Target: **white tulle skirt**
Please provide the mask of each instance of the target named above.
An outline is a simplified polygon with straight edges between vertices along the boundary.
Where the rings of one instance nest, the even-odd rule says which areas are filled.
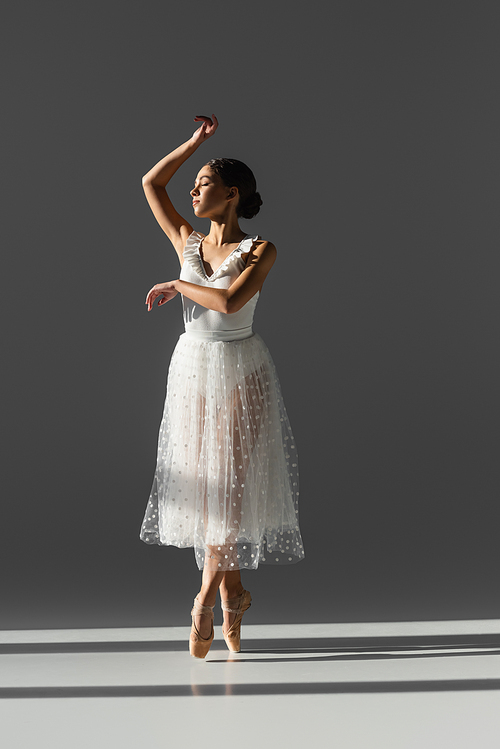
[[[304,553],[298,520],[299,486],[297,452],[275,367],[268,349],[258,333],[238,341],[200,340],[187,332],[180,336],[173,353],[169,369],[165,405],[159,432],[157,464],[151,492],[139,537],[146,543],[194,548],[197,564],[200,569],[207,565],[215,570],[256,569],[260,563],[289,564],[302,560]]]

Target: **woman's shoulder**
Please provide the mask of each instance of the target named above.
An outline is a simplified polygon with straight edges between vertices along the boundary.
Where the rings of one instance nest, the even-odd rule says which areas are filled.
[[[259,248],[263,248],[270,247],[276,249],[275,245],[269,240],[263,237],[259,234],[248,234],[242,242],[244,244],[252,249]]]
[[[276,260],[277,252],[275,245],[271,242],[258,236],[250,238],[251,240],[248,251],[243,257],[246,267],[257,264],[258,263],[259,267],[266,268],[268,272]]]
[[[254,237],[251,248],[254,253],[260,256],[264,255],[264,254],[268,256],[272,255],[276,256],[277,252],[276,246],[270,241],[266,239],[264,239],[259,235]]]
[[[263,239],[260,235],[255,234],[253,235],[247,235],[240,245],[237,252],[246,259],[253,258],[259,258],[264,255],[269,256],[273,255],[275,257],[277,253],[275,245],[267,239]]]

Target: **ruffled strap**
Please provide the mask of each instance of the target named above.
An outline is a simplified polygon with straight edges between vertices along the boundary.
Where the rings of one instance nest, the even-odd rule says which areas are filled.
[[[193,231],[189,236],[183,251],[183,258],[193,269],[197,273],[203,277],[201,278],[206,278],[206,276],[199,251],[200,244],[204,236],[200,233]]]
[[[237,248],[232,252],[229,255],[217,269],[211,277],[210,275],[210,280],[214,280],[224,273],[232,262],[250,251],[253,245],[260,237],[259,235],[247,235],[241,242]]]
[[[228,256],[212,275],[208,276],[205,271],[199,250],[201,243],[204,238],[204,234],[194,231],[188,237],[183,253],[183,258],[193,269],[193,270],[205,280],[213,281],[220,277],[234,260],[249,252],[256,241],[260,239],[260,235],[248,235],[242,240],[237,248],[232,252]]]

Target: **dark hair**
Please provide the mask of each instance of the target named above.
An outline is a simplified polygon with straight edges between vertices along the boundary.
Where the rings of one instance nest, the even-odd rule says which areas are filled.
[[[256,189],[256,181],[252,171],[242,162],[238,160],[225,158],[216,158],[209,161],[207,165],[219,176],[227,187],[237,187],[239,192],[239,200],[236,211],[238,217],[250,219],[258,213],[262,204],[262,200],[260,195]]]

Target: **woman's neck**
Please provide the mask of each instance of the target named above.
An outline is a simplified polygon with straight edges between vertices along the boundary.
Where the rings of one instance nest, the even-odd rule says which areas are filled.
[[[221,247],[227,244],[239,243],[246,235],[239,226],[237,218],[235,216],[234,219],[229,219],[227,222],[223,221],[217,221],[211,220],[210,230],[206,238],[209,243]]]

